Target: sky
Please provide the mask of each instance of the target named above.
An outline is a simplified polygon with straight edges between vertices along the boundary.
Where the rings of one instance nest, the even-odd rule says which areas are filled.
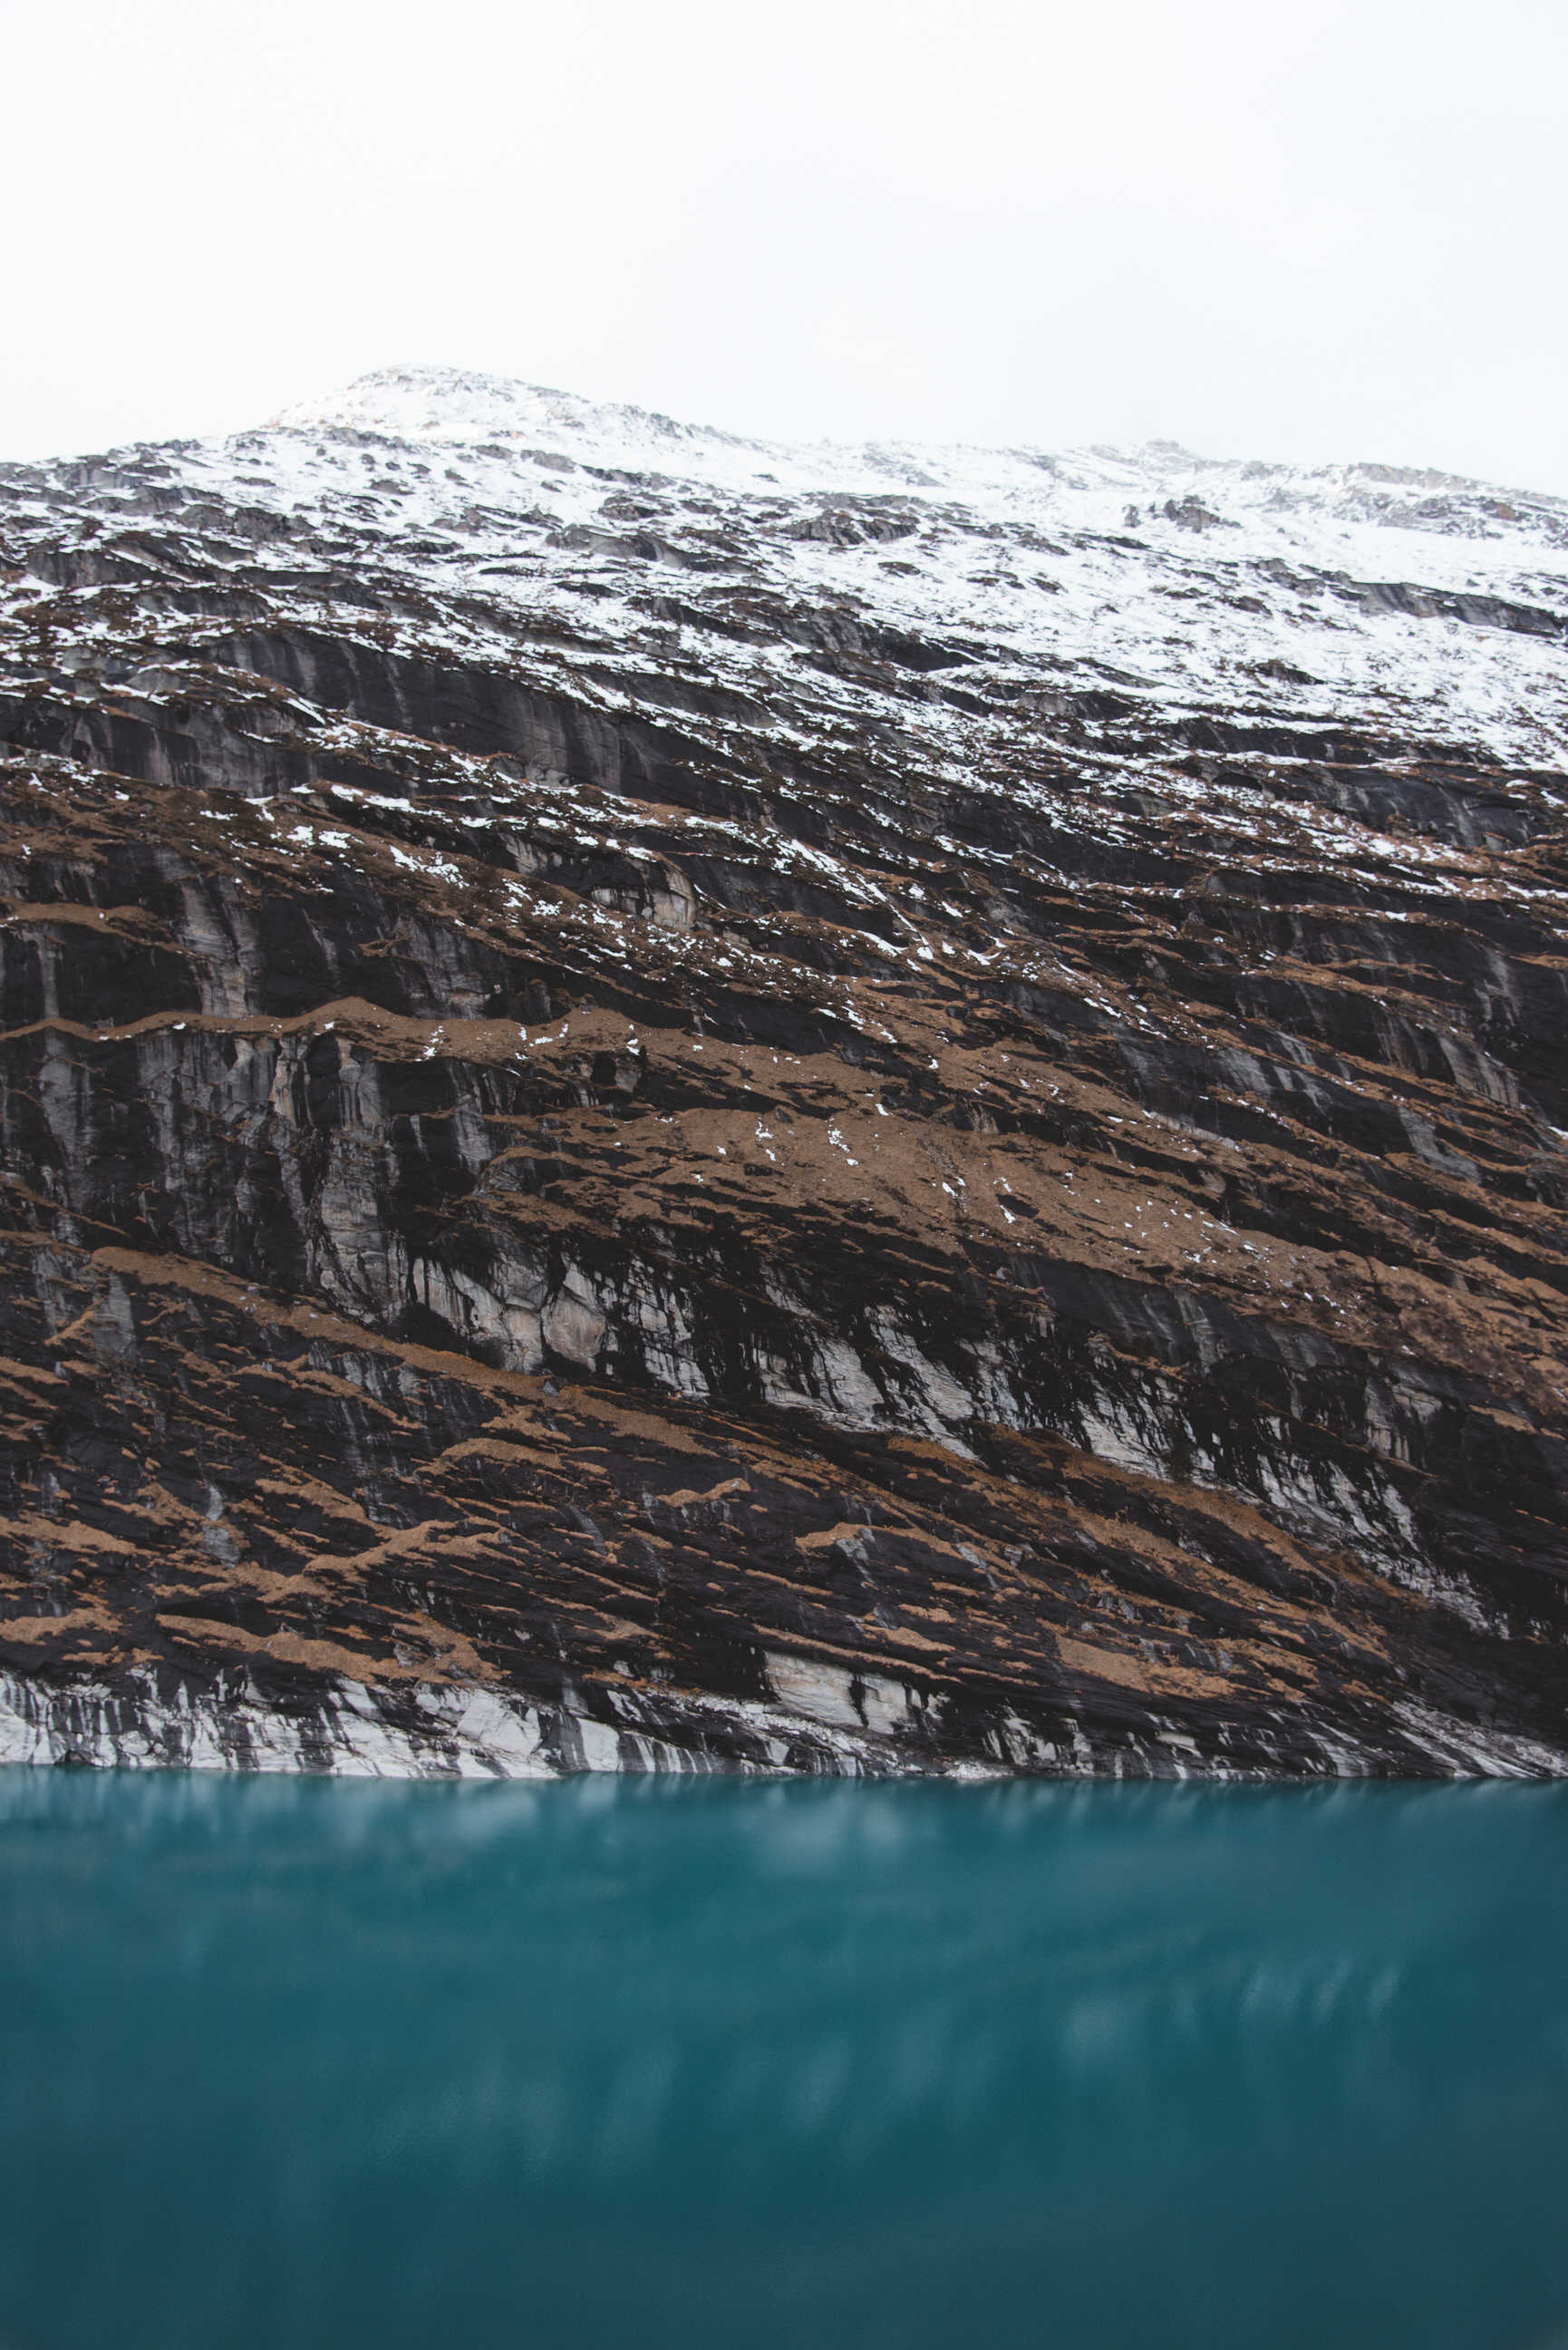
[[[479,369],[768,437],[961,441],[1050,448],[1168,438],[1207,455],[1427,466],[1568,494],[1568,178],[1562,167],[1568,37],[1565,0],[270,0],[261,9],[171,0],[0,0],[0,79],[7,90],[5,292],[0,320],[0,459],[240,429],[384,365]]]

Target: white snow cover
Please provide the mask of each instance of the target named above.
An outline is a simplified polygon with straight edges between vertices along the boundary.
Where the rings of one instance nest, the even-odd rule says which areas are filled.
[[[202,531],[202,557],[278,578],[274,600],[309,625],[313,595],[301,532],[325,564],[364,571],[379,642],[473,662],[527,660],[579,702],[611,712],[668,706],[672,678],[743,695],[748,739],[799,752],[834,727],[861,732],[888,717],[887,686],[840,663],[801,664],[810,631],[792,637],[778,618],[797,609],[911,646],[897,723],[908,741],[920,670],[949,655],[1013,695],[1037,724],[1056,694],[1111,693],[1166,719],[1223,715],[1245,725],[1354,729],[1414,754],[1440,744],[1509,770],[1559,768],[1568,739],[1568,502],[1416,470],[1365,463],[1306,471],[1261,463],[1211,462],[1161,442],[1133,452],[772,444],[496,378],[421,368],[386,370],[230,440],[169,444],[40,468],[8,468],[15,526],[53,533],[62,501]],[[933,688],[918,719],[919,754],[929,778],[983,790],[987,750],[1006,749],[1008,724]],[[1075,752],[1084,783],[1134,781],[1127,744],[1097,744],[1092,731]],[[83,603],[62,666],[112,652],[113,620]],[[0,610],[26,605],[39,585],[23,575],[0,589]],[[1150,779],[1178,796],[1197,788],[1168,760]],[[698,729],[722,743],[722,709]]]
[[[245,470],[241,497],[265,487],[293,504],[339,503],[348,473],[361,519],[412,532],[460,532],[462,541],[420,560],[485,574],[485,593],[532,607],[561,591],[558,562],[528,577],[541,503],[556,532],[654,536],[651,559],[699,558],[709,580],[763,569],[775,588],[862,612],[923,636],[950,636],[1175,703],[1321,719],[1469,743],[1510,763],[1555,763],[1568,736],[1563,624],[1568,621],[1568,502],[1411,468],[1362,463],[1306,471],[1262,462],[1212,462],[1164,442],[1129,452],[1097,447],[1061,452],[899,444],[779,446],[486,376],[427,369],[383,370],[324,401],[286,411],[267,432],[202,450],[198,463],[219,474]],[[765,685],[766,658],[752,646],[730,657],[737,675]],[[615,547],[573,549],[576,574],[614,567]],[[1534,612],[1532,627],[1485,612],[1488,600]],[[1407,589],[1469,605],[1468,613],[1427,608]]]

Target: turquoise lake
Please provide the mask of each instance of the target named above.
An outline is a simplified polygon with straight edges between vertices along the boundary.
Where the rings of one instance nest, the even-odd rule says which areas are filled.
[[[16,1770],[0,1773],[0,2336],[8,2350],[964,2350],[975,2344],[1075,2350],[1543,2350],[1568,2320],[1568,1788],[1490,1784],[1238,1788],[585,1779],[535,1786],[368,1783]]]

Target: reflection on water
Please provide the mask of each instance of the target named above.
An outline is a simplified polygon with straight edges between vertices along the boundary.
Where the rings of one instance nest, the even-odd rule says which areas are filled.
[[[1271,1789],[715,1783],[631,1779],[476,1788],[11,1771],[0,1780],[0,2322],[47,2350],[419,2350],[452,2344],[912,2350],[987,2339],[1079,2350],[1490,2350],[1540,2343],[1568,2309],[1568,1790],[1510,1786]]]

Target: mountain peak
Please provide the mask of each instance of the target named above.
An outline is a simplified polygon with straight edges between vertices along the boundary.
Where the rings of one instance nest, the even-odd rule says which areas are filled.
[[[470,446],[496,442],[557,447],[611,442],[641,451],[691,450],[708,442],[731,449],[760,445],[624,403],[597,403],[575,393],[483,372],[431,366],[389,367],[360,377],[340,391],[292,406],[272,420],[272,430],[355,430],[404,441]]]

